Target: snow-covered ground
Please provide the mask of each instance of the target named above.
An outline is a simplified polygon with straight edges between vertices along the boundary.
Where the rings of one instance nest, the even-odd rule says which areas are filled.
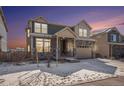
[[[124,74],[124,63],[116,60],[98,59],[88,59],[86,60],[82,60],[78,63],[65,63],[56,65],[55,63],[52,63],[50,68],[47,68],[45,63],[43,63],[39,64],[39,67],[37,67],[37,64],[28,64],[20,66],[11,65],[7,66],[0,66],[0,85],[71,85],[88,82],[93,81],[114,77],[117,75],[123,76]]]
[[[115,76],[114,75],[102,73],[86,70],[81,70],[74,73],[65,77],[63,77],[53,74],[45,72],[43,72],[39,70],[36,70],[32,71],[26,71],[12,74],[4,75],[0,77],[1,78],[5,79],[5,82],[1,83],[0,85],[15,85],[13,86],[17,85],[30,86],[28,85],[32,86],[45,85],[45,86],[48,85],[48,86],[53,85],[72,85],[82,83],[98,80],[105,79],[111,77]]]

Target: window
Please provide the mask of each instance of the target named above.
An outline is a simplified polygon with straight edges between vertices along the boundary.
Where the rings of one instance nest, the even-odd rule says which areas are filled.
[[[50,52],[50,47],[51,43],[50,45],[51,41],[50,39],[46,39],[36,38],[36,48],[37,52]]]
[[[48,39],[44,39],[44,52],[50,52],[50,40]]]
[[[40,23],[35,23],[35,32],[40,33],[41,31]]]
[[[30,29],[27,29],[27,36],[30,37]]]
[[[42,33],[47,33],[47,24],[42,24]]]
[[[43,39],[41,39],[37,38],[36,41],[36,48],[37,52],[43,52]]]
[[[87,30],[85,29],[79,28],[79,36],[82,37],[87,37]]]
[[[83,29],[83,36],[86,37],[87,37],[87,30],[85,29]]]
[[[30,46],[28,44],[28,52],[30,52]]]
[[[45,33],[46,35],[47,31],[47,24],[35,23],[35,32],[40,33]]]
[[[115,34],[111,34],[111,41],[116,42],[117,40],[117,35]]]
[[[83,35],[83,29],[81,28],[79,28],[79,36],[82,37]]]

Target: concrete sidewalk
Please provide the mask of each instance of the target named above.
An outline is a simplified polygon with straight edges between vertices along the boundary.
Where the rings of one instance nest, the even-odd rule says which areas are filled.
[[[121,76],[121,77],[109,78],[109,79],[105,79],[105,80],[99,80],[99,81],[89,82],[89,83],[80,84],[78,86],[124,86],[124,76]],[[76,86],[77,86],[77,85]]]

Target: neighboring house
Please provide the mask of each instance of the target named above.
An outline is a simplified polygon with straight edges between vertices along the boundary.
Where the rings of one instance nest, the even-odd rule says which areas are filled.
[[[7,30],[8,32],[5,19],[1,6],[0,9],[0,51],[5,52],[7,51]]]
[[[27,41],[26,39],[27,45],[27,51],[31,53],[33,55],[35,55],[36,51],[42,55],[43,56],[44,56],[51,51],[52,51],[53,55],[58,59],[62,57],[66,57],[83,58],[92,58],[93,56],[93,46],[95,42],[95,40],[90,38],[91,28],[86,22],[86,21],[83,20],[77,24],[73,26],[69,26],[56,24],[52,24],[47,21],[47,20],[42,17],[39,17],[29,20],[27,26],[26,31],[26,35]]]
[[[118,30],[116,27],[110,27],[112,28],[107,28],[103,30],[95,31],[92,36],[92,38],[96,40],[95,44],[94,48],[95,46],[95,51],[94,51],[97,57],[111,58],[112,57],[117,58],[124,57],[124,40],[123,36]]]

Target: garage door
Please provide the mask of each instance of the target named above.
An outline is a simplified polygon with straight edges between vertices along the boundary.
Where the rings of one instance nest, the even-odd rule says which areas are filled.
[[[77,48],[76,51],[76,57],[79,58],[91,58],[92,57],[91,48]]]

